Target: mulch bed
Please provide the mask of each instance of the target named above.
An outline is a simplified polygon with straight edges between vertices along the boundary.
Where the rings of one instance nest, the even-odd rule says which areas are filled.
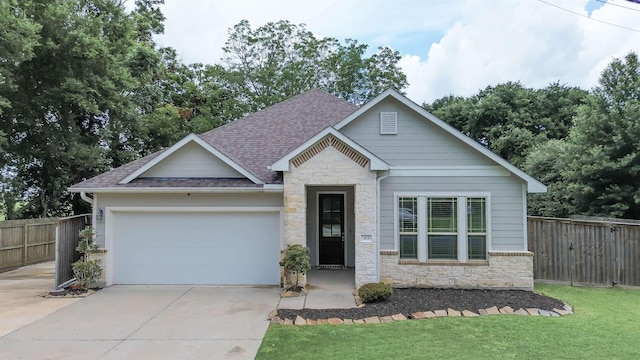
[[[70,287],[68,287],[58,290],[54,290],[48,293],[45,297],[85,297],[101,289],[97,288],[94,288],[86,290],[79,289],[75,289]]]
[[[395,288],[392,298],[384,302],[370,303],[362,308],[340,309],[278,309],[278,316],[282,319],[295,319],[297,315],[305,319],[325,319],[330,318],[353,319],[361,319],[374,316],[382,317],[401,313],[408,318],[414,313],[419,311],[423,312],[430,311],[452,309],[460,311],[467,310],[476,312],[480,309],[485,309],[495,306],[499,308],[509,306],[514,309],[536,308],[549,311],[558,308],[563,309],[564,302],[529,291],[511,290],[444,289],[420,288]]]

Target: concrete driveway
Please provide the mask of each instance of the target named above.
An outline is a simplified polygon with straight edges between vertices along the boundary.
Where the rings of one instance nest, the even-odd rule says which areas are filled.
[[[20,268],[16,270],[0,273],[0,337],[5,335],[79,300],[79,298],[44,298],[43,296],[54,288],[55,262],[47,262]]]
[[[102,290],[0,338],[0,359],[254,359],[268,325],[267,314],[278,305],[280,288],[157,286],[114,286]]]

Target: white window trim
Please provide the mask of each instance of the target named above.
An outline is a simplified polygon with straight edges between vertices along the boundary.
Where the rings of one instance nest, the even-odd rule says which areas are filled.
[[[430,197],[442,197],[457,198],[458,204],[458,257],[457,261],[463,263],[468,261],[467,223],[466,200],[468,198],[481,197],[486,199],[486,248],[487,254],[492,251],[491,230],[491,192],[394,192],[394,249],[399,253],[399,213],[398,202],[400,197],[416,197],[418,201],[418,262],[425,262],[429,260],[439,261],[436,259],[427,259],[427,253],[426,206],[426,199]]]

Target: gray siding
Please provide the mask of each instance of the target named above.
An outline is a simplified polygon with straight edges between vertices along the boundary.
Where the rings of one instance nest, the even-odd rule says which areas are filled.
[[[394,245],[394,209],[395,205],[394,192],[490,192],[491,220],[491,251],[525,251],[523,215],[523,193],[522,181],[512,176],[497,177],[392,177],[382,180],[380,196],[380,241],[382,250],[395,250]]]
[[[140,177],[154,177],[173,178],[177,177],[186,178],[244,178],[244,176],[198,144],[190,142],[167,157],[141,175]]]
[[[111,206],[126,207],[283,207],[283,198],[282,193],[232,193],[210,194],[195,193],[165,194],[96,194],[94,207],[104,209]],[[97,235],[96,239],[98,246],[104,246],[105,222],[97,222],[94,226]]]
[[[367,111],[358,118],[340,130],[344,134],[393,166],[458,166],[481,165],[496,165],[495,163],[469,146],[440,128],[394,99],[388,98]],[[379,114],[386,111],[398,113],[398,133],[394,135],[380,135],[380,125]]]

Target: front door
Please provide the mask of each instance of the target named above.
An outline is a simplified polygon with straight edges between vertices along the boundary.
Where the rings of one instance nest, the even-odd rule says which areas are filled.
[[[345,238],[344,219],[344,194],[319,194],[319,265],[344,265],[344,242]]]

